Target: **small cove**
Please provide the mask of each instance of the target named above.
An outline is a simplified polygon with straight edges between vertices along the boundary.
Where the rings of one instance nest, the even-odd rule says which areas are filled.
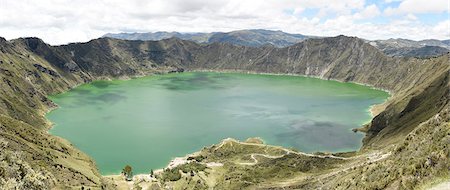
[[[203,72],[188,72],[144,77],[131,80],[98,81],[80,86],[67,92],[49,97],[61,107],[47,114],[47,118],[55,124],[50,133],[65,138],[94,159],[102,174],[119,173],[124,165],[129,164],[134,168],[135,173],[144,173],[150,170],[165,167],[171,158],[191,153],[229,137],[241,140],[251,137],[261,137],[268,144],[292,147],[304,152],[327,151],[333,152],[355,150],[360,147],[363,134],[354,133],[350,130],[372,119],[367,109],[372,105],[382,103],[388,97],[388,93],[365,86],[351,83],[345,83],[298,76],[269,75]]]

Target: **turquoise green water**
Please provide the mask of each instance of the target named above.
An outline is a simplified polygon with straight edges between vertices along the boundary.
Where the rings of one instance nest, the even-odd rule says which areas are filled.
[[[136,173],[143,173],[153,169],[166,167],[171,158],[200,150],[202,147],[217,143],[228,137],[244,140],[250,137],[262,137],[266,143],[288,147],[294,147],[304,152],[325,151],[345,151],[359,149],[363,134],[354,133],[350,130],[370,120],[369,107],[374,104],[381,103],[388,97],[388,93],[360,85],[295,76],[283,76],[213,73],[198,73],[194,72],[147,77],[125,81],[100,81],[80,86],[68,92],[50,97],[61,107],[51,112],[46,116],[56,125],[50,130],[52,134],[63,137],[94,158],[102,174],[119,173],[125,164],[130,164]]]

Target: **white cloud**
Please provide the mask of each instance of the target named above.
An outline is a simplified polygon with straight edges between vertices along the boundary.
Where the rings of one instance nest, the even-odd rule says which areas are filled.
[[[413,21],[416,21],[418,19],[415,15],[410,13],[411,14],[407,14],[406,17],[406,19]]]
[[[377,6],[378,5],[372,4],[366,7],[360,12],[354,14],[354,18],[357,19],[366,19],[376,17],[380,15],[381,13],[381,12]]]
[[[343,0],[339,1],[317,0],[210,0],[130,0],[126,1],[120,0],[23,0],[0,0],[0,35],[9,39],[27,36],[36,36],[51,44],[85,41],[98,37],[109,32],[138,32],[161,31],[200,32],[226,31],[255,28],[282,30],[287,32],[314,35],[354,35],[365,38],[371,39],[397,37],[420,39],[428,35],[433,38],[450,38],[445,36],[447,32],[440,25],[432,26],[410,22],[399,25],[393,21],[383,25],[371,23],[370,19],[378,17],[382,11],[374,4],[366,5],[364,0]],[[318,10],[318,14],[310,18],[303,17],[302,13],[308,9]],[[397,8],[391,8],[393,12],[405,9],[401,6]],[[425,10],[436,10],[434,5]],[[293,14],[286,14],[286,10],[292,10]]]
[[[391,7],[385,10],[385,13],[388,15],[402,14],[415,13],[441,13],[446,11],[450,11],[448,6],[450,2],[447,0],[448,1],[442,0],[403,0],[397,8],[391,8]]]
[[[389,3],[401,1],[403,0],[384,0],[385,3]]]
[[[445,38],[450,39],[450,20],[446,20],[439,23],[432,29],[433,33],[439,34],[441,35],[440,38]]]

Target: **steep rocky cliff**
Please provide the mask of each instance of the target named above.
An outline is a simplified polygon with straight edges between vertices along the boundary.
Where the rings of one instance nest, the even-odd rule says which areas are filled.
[[[59,46],[51,46],[36,38],[25,38],[8,41],[0,38],[0,130],[1,138],[4,149],[15,155],[20,153],[20,157],[13,158],[29,166],[30,172],[0,169],[0,185],[6,186],[15,184],[25,189],[39,185],[39,187],[74,187],[87,186],[96,188],[111,187],[98,172],[93,161],[66,141],[50,135],[46,131],[49,125],[43,114],[56,106],[45,97],[50,94],[63,92],[80,84],[99,79],[114,78],[123,78],[185,70],[244,71],[304,75],[336,80],[363,83],[392,92],[392,97],[380,107],[379,113],[366,128],[367,134],[361,152],[385,148],[389,145],[403,142],[404,138],[421,124],[442,111],[448,104],[448,74],[450,66],[449,54],[436,58],[421,59],[409,58],[393,58],[385,56],[374,47],[357,38],[341,36],[331,38],[309,39],[285,48],[277,48],[272,46],[254,47],[239,46],[223,43],[200,45],[193,42],[172,38],[159,41],[130,41],[106,38],[95,39],[86,43],[76,43]],[[36,175],[41,180],[27,181],[27,175]],[[13,164],[4,160],[2,164]]]

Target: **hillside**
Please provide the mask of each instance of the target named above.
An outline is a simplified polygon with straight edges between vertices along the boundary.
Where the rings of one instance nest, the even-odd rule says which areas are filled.
[[[392,92],[392,96],[385,104],[376,107],[377,116],[366,126],[359,130],[367,132],[362,149],[358,152],[340,155],[340,157],[352,157],[351,161],[326,157],[313,158],[298,156],[303,153],[284,155],[274,154],[253,165],[242,167],[234,167],[233,162],[244,160],[250,161],[261,159],[258,152],[245,146],[239,151],[226,149],[215,157],[216,151],[201,150],[207,158],[203,164],[207,162],[231,162],[220,169],[211,171],[220,175],[228,170],[236,170],[236,176],[221,179],[233,179],[242,182],[250,180],[248,187],[255,187],[259,184],[275,188],[281,186],[312,188],[321,186],[332,189],[342,185],[346,187],[398,187],[406,189],[430,183],[439,178],[448,177],[449,156],[447,144],[448,138],[448,93],[449,83],[448,74],[450,67],[449,55],[425,59],[388,57],[371,45],[355,37],[338,36],[328,38],[308,39],[288,47],[280,48],[272,46],[252,47],[220,43],[200,44],[175,38],[171,38],[158,41],[131,41],[108,38],[102,38],[83,43],[76,43],[59,46],[51,46],[36,38],[24,38],[8,41],[0,38],[0,69],[1,85],[0,98],[1,156],[5,158],[1,163],[5,166],[15,166],[8,170],[1,169],[0,186],[17,186],[21,189],[39,188],[78,188],[82,186],[97,188],[114,188],[113,184],[99,174],[92,160],[69,143],[46,132],[50,126],[43,114],[56,106],[45,96],[63,92],[78,85],[100,79],[125,78],[176,71],[201,70],[295,74],[366,84]],[[282,168],[292,164],[303,169],[283,173]],[[259,169],[269,165],[274,166],[267,174]],[[230,182],[217,181],[207,186],[225,185]],[[423,165],[431,154],[433,165]],[[389,176],[384,182],[377,182],[380,176]],[[353,164],[359,166],[350,170],[344,167]],[[242,181],[242,175],[255,178]],[[328,163],[323,169],[318,166],[322,163]],[[391,173],[386,174],[384,168],[390,168]],[[271,176],[280,174],[278,178],[271,180]],[[420,182],[412,176],[423,177]],[[322,181],[304,179],[327,179]],[[397,161],[405,165],[394,165]],[[251,157],[238,158],[244,155]],[[276,153],[284,152],[277,149]]]

